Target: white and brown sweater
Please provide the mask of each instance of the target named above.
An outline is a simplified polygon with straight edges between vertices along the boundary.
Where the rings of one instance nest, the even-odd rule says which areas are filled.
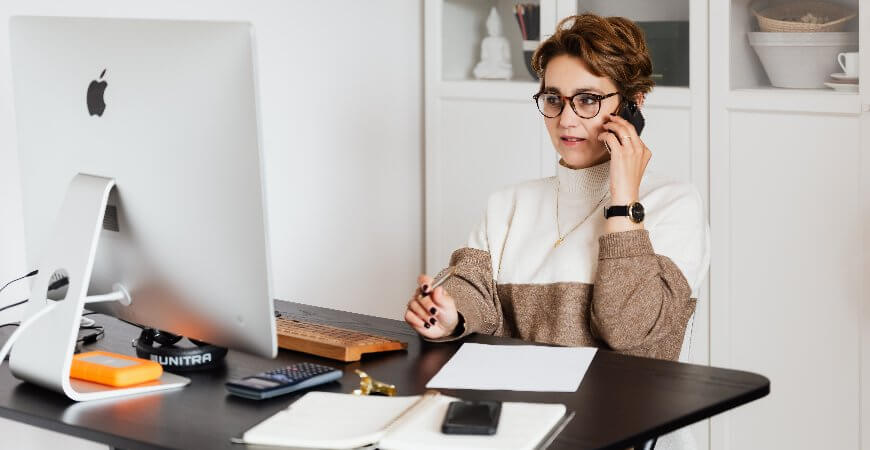
[[[457,265],[457,274],[445,283],[445,289],[456,301],[465,326],[456,335],[442,340],[456,339],[474,332],[570,346],[595,346],[635,355],[674,360],[680,356],[687,324],[695,309],[697,292],[709,266],[709,232],[700,195],[691,184],[669,181],[647,174],[640,185],[639,199],[646,209],[645,230],[604,234],[603,206],[609,204],[609,162],[585,169],[575,170],[558,165],[558,176],[526,182],[493,194],[489,199],[484,220],[470,236],[467,246],[454,251],[449,265]],[[560,229],[563,234],[579,222],[584,222],[556,248],[556,188],[558,184]]]

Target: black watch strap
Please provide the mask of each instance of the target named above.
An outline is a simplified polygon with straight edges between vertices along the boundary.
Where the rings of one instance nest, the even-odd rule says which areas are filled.
[[[604,208],[604,217],[607,218],[619,216],[629,216],[629,210],[628,205],[623,205],[621,206],[612,206]]]

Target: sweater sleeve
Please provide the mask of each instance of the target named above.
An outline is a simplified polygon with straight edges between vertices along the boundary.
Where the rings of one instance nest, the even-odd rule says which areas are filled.
[[[462,324],[453,335],[437,339],[426,339],[435,342],[441,342],[459,339],[473,333],[496,334],[502,329],[503,314],[498,295],[494,272],[499,265],[493,262],[498,260],[502,246],[496,242],[504,239],[506,230],[504,226],[505,220],[493,220],[492,215],[505,210],[503,202],[512,200],[499,193],[490,197],[486,215],[479,225],[470,235],[467,246],[454,251],[450,259],[449,266],[457,266],[454,275],[443,284],[444,289],[455,300],[457,310],[462,318]],[[490,239],[491,235],[502,236],[497,239]],[[489,224],[498,224],[491,228]]]
[[[707,227],[700,195],[693,191],[676,199],[663,211],[656,223],[651,225],[650,230],[637,230],[604,235],[599,238],[599,263],[594,284],[590,316],[590,331],[614,350],[635,355],[664,359],[676,360],[679,356],[687,323],[695,310],[696,299],[692,297],[693,289],[697,289],[706,272],[709,262]]]
[[[469,248],[460,248],[453,253],[450,264],[456,266],[456,272],[443,286],[447,293],[453,297],[456,303],[456,307],[464,322],[462,329],[457,329],[452,336],[431,340],[439,342],[459,339],[472,333],[495,334],[502,324],[502,313],[494,280],[489,269],[490,258],[488,253],[477,249]]]

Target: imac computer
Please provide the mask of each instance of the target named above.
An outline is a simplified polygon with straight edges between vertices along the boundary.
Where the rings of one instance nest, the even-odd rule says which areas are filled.
[[[150,385],[118,389],[68,378],[83,308],[219,346],[273,358],[277,352],[264,191],[264,169],[259,128],[252,28],[248,23],[45,17],[13,17],[10,21],[11,62],[22,185],[27,265],[38,270],[9,359],[14,376],[63,393],[75,400],[89,400],[178,387],[190,381],[165,370],[163,379]],[[49,293],[49,283],[65,278],[69,282],[60,295]]]

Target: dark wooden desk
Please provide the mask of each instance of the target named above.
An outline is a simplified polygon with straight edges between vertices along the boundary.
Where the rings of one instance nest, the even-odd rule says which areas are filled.
[[[336,392],[351,392],[360,383],[353,369],[360,368],[377,379],[397,385],[399,395],[422,394],[426,383],[459,347],[460,343],[432,344],[422,341],[404,322],[285,302],[276,302],[277,309],[303,319],[404,339],[409,342],[409,350],[365,357],[359,362],[346,364],[281,349],[276,361],[230,351],[225,369],[191,374],[192,384],[183,389],[123,399],[76,403],[59,394],[15,379],[8,370],[8,362],[0,368],[0,416],[17,421],[125,449],[223,449],[243,450],[245,446],[230,443],[230,439],[287,406],[302,394],[285,396],[263,401],[251,401],[227,395],[223,385],[227,379],[244,376],[296,362],[308,361],[333,365],[346,371],[342,380],[319,388]],[[626,448],[760,398],[769,393],[769,379],[752,373],[626,356],[599,350],[577,393],[543,393],[500,391],[444,390],[445,394],[466,398],[516,401],[565,403],[576,415],[549,448],[555,449]],[[106,327],[106,339],[86,347],[134,355],[130,342],[138,335],[138,329],[110,317],[94,315],[95,320]],[[526,344],[517,340],[474,335],[466,340],[479,343]],[[1,343],[10,332],[5,329]]]

